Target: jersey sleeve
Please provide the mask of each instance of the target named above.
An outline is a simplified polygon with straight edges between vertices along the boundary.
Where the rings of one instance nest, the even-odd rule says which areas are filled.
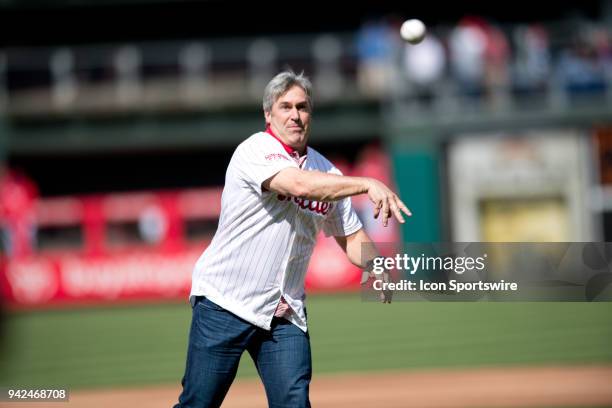
[[[234,165],[240,177],[260,195],[262,194],[262,183],[282,170],[289,167],[299,168],[298,164],[286,153],[281,144],[272,138],[261,137],[257,138],[257,142],[253,141],[241,145],[237,150]]]
[[[357,215],[352,205],[350,197],[347,197],[335,203],[334,208],[323,223],[323,231],[327,237],[334,236],[347,236],[356,232],[362,228],[362,224]]]

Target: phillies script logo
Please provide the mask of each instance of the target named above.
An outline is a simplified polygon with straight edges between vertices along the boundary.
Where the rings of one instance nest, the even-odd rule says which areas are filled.
[[[276,198],[280,201],[292,201],[296,204],[302,209],[311,211],[322,215],[326,215],[333,207],[333,203],[323,202],[319,202],[307,199],[289,196],[278,194]]]

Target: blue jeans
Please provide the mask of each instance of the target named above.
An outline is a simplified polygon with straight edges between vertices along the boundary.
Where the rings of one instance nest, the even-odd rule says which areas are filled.
[[[220,407],[235,377],[242,353],[247,350],[252,357],[264,385],[270,408],[292,407],[291,408],[310,407],[309,396],[309,386],[312,371],[309,335],[285,319],[274,317],[270,331],[259,328],[247,322],[217,305],[208,299],[199,297],[194,305],[189,337],[185,374],[182,380],[183,390],[174,408],[199,408]]]

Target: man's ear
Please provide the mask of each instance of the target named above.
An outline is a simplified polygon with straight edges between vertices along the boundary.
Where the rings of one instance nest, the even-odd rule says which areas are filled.
[[[271,116],[270,112],[265,112],[264,110],[264,116],[266,121],[266,125],[270,125],[271,121]]]

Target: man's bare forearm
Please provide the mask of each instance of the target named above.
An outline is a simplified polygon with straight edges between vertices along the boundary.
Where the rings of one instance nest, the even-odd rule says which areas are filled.
[[[368,182],[367,178],[361,177],[357,177],[343,176],[325,173],[317,171],[302,171],[299,177],[304,191],[304,197],[307,198],[320,201],[336,201],[348,197],[368,192]]]
[[[343,176],[325,173],[318,171],[306,171],[295,169],[285,169],[277,174],[270,180],[264,183],[264,187],[280,193],[320,201],[336,201],[351,196],[368,192],[369,184],[369,179],[364,177],[355,177]]]
[[[383,226],[387,226],[389,218],[393,216],[401,223],[405,222],[402,212],[408,216],[412,215],[410,211],[394,192],[383,183],[373,178],[363,177],[348,177],[316,171],[305,171],[292,167],[282,170],[262,183],[262,190],[270,190],[280,194],[320,201],[336,201],[351,196],[366,193],[374,206],[374,219],[382,215]]]
[[[373,259],[380,255],[375,245],[362,227],[360,230],[346,237],[335,237],[337,242],[345,253],[350,261],[356,266],[362,269],[365,269]]]

